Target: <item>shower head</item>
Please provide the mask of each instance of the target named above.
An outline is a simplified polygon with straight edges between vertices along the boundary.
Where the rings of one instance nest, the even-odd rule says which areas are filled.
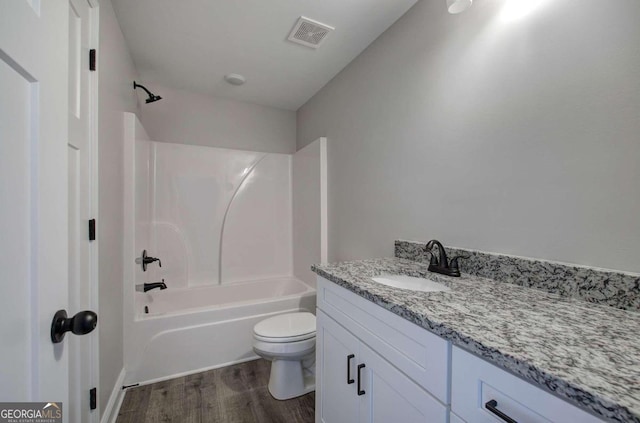
[[[146,100],[146,104],[151,103],[162,99],[162,97],[154,94],[150,92],[147,88],[142,85],[138,84],[134,81],[133,85],[134,89],[141,88],[148,94],[148,98]]]

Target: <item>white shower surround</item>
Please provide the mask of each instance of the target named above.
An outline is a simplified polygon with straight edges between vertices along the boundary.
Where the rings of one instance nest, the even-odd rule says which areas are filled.
[[[147,248],[149,254],[162,259],[163,267],[152,265],[145,274],[147,282],[165,280],[170,288],[181,288],[246,281],[292,275],[291,155],[262,153],[207,147],[136,140],[136,198],[146,199],[136,204],[137,225],[145,228],[137,239],[137,252]]]
[[[255,358],[252,348],[252,327],[260,320],[275,314],[300,310],[313,311],[315,307],[315,289],[293,277],[291,155],[271,154],[196,146],[152,142],[134,114],[125,113],[125,263],[124,282],[125,334],[124,357],[126,374],[124,383],[145,383]],[[162,259],[163,268],[152,264],[146,273],[133,261],[143,250]],[[134,285],[164,279],[169,289],[145,293],[135,292]],[[223,201],[212,200],[215,195]]]

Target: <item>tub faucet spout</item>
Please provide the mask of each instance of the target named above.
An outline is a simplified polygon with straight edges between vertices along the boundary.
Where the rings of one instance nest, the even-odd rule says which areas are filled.
[[[167,289],[167,287],[164,281],[164,279],[163,278],[161,282],[149,283],[140,284],[136,285],[136,291],[143,292],[145,292],[158,288],[161,290]]]

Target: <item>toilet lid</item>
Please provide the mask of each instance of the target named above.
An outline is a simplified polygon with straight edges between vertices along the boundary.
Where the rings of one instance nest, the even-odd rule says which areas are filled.
[[[258,337],[272,339],[272,342],[282,342],[283,339],[293,339],[297,340],[306,339],[315,335],[316,329],[316,318],[312,313],[306,312],[298,312],[294,313],[289,313],[272,317],[264,320],[255,325],[254,330],[254,334]]]

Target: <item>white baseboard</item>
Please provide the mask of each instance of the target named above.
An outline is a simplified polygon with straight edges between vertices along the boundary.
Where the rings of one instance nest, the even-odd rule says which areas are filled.
[[[260,357],[256,355],[253,355],[248,357],[219,364],[214,365],[200,368],[183,372],[177,373],[167,376],[159,378],[138,382],[137,381],[136,386],[142,386],[164,381],[199,373],[207,371],[221,368],[256,360],[260,359]]]
[[[124,383],[125,375],[125,369],[123,368],[120,373],[116,381],[108,401],[105,407],[100,423],[115,423],[117,418],[120,407],[124,398],[125,392],[122,388]]]

